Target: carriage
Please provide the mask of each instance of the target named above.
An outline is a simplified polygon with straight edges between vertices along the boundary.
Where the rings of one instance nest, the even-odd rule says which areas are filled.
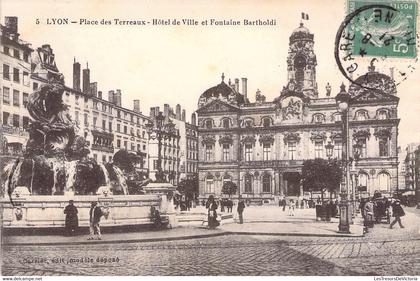
[[[391,219],[390,205],[390,201],[386,198],[382,197],[377,198],[373,199],[374,207],[374,215],[376,223],[381,223],[384,221],[389,224]]]

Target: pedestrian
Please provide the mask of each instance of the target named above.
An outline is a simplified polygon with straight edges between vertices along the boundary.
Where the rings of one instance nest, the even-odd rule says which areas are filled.
[[[289,209],[288,214],[290,216],[294,216],[295,214],[294,215],[295,211],[295,204],[293,199],[290,199],[289,202],[289,207],[288,205]]]
[[[239,224],[243,224],[243,212],[245,208],[245,204],[244,201],[243,201],[241,196],[239,196],[239,200],[237,210],[239,218]]]
[[[218,205],[215,200],[213,195],[210,195],[206,204],[206,206],[208,209],[208,225],[209,229],[214,229],[218,226],[220,225],[220,224],[217,219],[217,211]]]
[[[227,202],[228,206],[227,205],[228,211],[228,212],[232,213],[233,205],[233,201],[229,199]]]
[[[364,206],[364,230],[367,234],[368,230],[368,228],[373,228],[374,224],[374,205],[372,201],[372,198],[368,198],[368,199]]]
[[[78,222],[78,209],[74,206],[74,202],[73,200],[69,200],[69,204],[65,207],[64,212],[66,216],[65,221],[65,235],[69,235],[70,236],[75,235],[77,234]]]
[[[101,235],[99,223],[100,223],[100,218],[102,217],[103,213],[101,209],[97,204],[98,203],[94,201],[92,202],[91,203],[91,207],[89,212],[90,224],[90,236],[87,240],[95,240],[93,239],[101,240]]]
[[[287,203],[285,199],[286,198],[282,198],[281,203],[282,201],[283,211],[284,212],[285,212]]]
[[[404,228],[401,221],[401,217],[405,215],[405,213],[401,205],[400,200],[397,199],[392,205],[392,213],[393,217],[395,217],[394,221],[390,224],[390,229],[392,229],[396,222],[397,224],[397,221],[400,227],[400,228]]]

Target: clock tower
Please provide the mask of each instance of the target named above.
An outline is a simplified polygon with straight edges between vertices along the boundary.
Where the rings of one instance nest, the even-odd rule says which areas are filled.
[[[313,49],[314,43],[314,35],[310,33],[308,29],[301,22],[300,26],[294,30],[289,39],[289,48],[287,61],[288,77],[288,84],[292,81],[296,84],[296,90],[303,92],[304,95],[311,98],[315,98],[318,96],[316,80],[316,67],[317,63],[316,56]]]

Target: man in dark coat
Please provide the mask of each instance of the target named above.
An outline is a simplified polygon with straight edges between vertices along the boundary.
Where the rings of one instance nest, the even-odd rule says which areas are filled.
[[[218,205],[215,200],[213,195],[210,195],[208,200],[206,204],[206,208],[208,208],[208,225],[209,229],[214,229],[221,224],[219,222],[217,219],[217,211]]]
[[[94,239],[101,240],[101,235],[99,223],[100,223],[100,219],[103,214],[102,210],[98,205],[97,207],[97,202],[93,201],[92,203],[91,201],[91,207],[89,212],[90,224],[90,236],[87,240],[92,240]]]
[[[239,224],[243,224],[243,212],[245,208],[245,204],[244,201],[243,201],[241,196],[239,196],[239,200],[237,210],[239,218]]]
[[[76,234],[77,233],[78,223],[78,209],[74,206],[74,202],[73,200],[69,200],[69,204],[65,207],[64,212],[66,216],[65,221],[65,235],[69,235],[71,236]]]
[[[400,227],[400,228],[404,228],[404,227],[401,222],[401,217],[405,215],[405,213],[400,203],[400,200],[396,200],[392,205],[392,209],[393,217],[395,217],[394,221],[390,224],[390,229],[392,229],[396,222],[397,224],[397,221]]]

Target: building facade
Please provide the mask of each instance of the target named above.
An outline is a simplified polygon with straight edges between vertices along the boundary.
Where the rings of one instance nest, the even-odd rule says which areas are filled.
[[[419,174],[418,169],[416,173],[416,164],[419,159],[417,157],[418,152],[419,154],[420,148],[420,143],[412,143],[408,144],[405,150],[405,158],[403,163],[405,167],[404,169],[405,171],[405,184],[406,182],[405,188],[408,189],[415,190],[416,188],[416,184],[418,180]]]
[[[125,149],[139,156],[140,160],[136,168],[139,172],[147,173],[148,169],[147,163],[148,137],[145,126],[151,119],[140,112],[140,100],[134,100],[133,110],[122,107],[121,102],[122,93],[120,89],[108,91],[108,99],[105,99],[96,82],[90,82],[90,71],[88,67],[82,71],[83,79],[81,79],[80,64],[75,60],[73,66],[73,87],[66,86],[63,95],[63,101],[67,106],[67,112],[74,123],[78,135],[85,137],[89,144],[90,156],[100,163],[111,162],[114,154],[120,149]],[[1,105],[0,112],[2,119],[3,147],[3,154],[20,155],[25,146],[29,136],[25,129],[30,124],[30,117],[26,107],[26,103],[30,94],[54,77],[56,78],[61,75],[56,65],[54,52],[50,45],[43,45],[35,50],[31,48],[29,44],[19,39],[16,21],[6,19],[6,26],[1,26],[2,36],[2,43],[3,79],[1,79]]]
[[[32,91],[30,82],[31,64],[32,60],[31,55],[34,51],[29,43],[24,41],[19,38],[17,17],[6,17],[4,26],[0,25],[1,38],[0,49],[0,55],[2,63],[2,78],[0,79],[1,103],[0,109],[1,127],[1,152],[3,156],[8,156],[13,157],[22,155],[22,152],[29,136],[26,130],[29,124],[30,118],[25,106]]]
[[[161,145],[162,169],[168,179],[172,184],[177,185],[181,179],[190,178],[197,174],[198,164],[198,136],[197,127],[193,124],[186,122],[185,109],[181,110],[181,106],[177,104],[175,112],[168,104],[165,104],[162,114],[163,118],[163,125],[161,129],[164,136],[161,141]],[[154,180],[158,167],[159,141],[156,135],[156,129],[150,134],[149,143],[149,156],[150,178]],[[150,118],[154,121],[160,112],[159,107],[152,107],[150,113]],[[167,131],[168,124],[172,124],[174,130],[171,132]]]
[[[327,158],[325,145],[334,144],[333,157],[342,158],[342,127],[341,116],[337,109],[335,99],[331,95],[331,86],[327,84],[325,97],[319,96],[316,78],[317,59],[313,49],[315,36],[302,24],[290,35],[288,58],[287,56],[288,83],[281,91],[280,95],[272,101],[268,101],[260,91],[256,91],[255,102],[250,101],[247,94],[247,79],[242,77],[242,88],[240,92],[239,78],[225,83],[223,74],[221,83],[205,91],[199,98],[197,113],[198,117],[199,173],[200,197],[207,197],[211,194],[220,197],[223,184],[227,181],[234,181],[239,188],[237,193],[250,200],[272,202],[283,196],[302,196],[301,171],[303,163],[306,159]],[[398,98],[396,94],[395,85],[389,76],[375,71],[372,66],[366,74],[369,78],[369,86],[361,78],[349,87],[348,92],[353,97],[349,113],[351,147],[349,155],[353,156],[353,144],[361,145],[361,155],[355,166],[358,176],[358,182],[354,184],[370,195],[377,189],[389,193],[398,186],[398,161],[397,138],[399,120],[397,114]],[[371,91],[366,88],[376,88],[378,91]],[[346,91],[343,86],[339,91]]]

